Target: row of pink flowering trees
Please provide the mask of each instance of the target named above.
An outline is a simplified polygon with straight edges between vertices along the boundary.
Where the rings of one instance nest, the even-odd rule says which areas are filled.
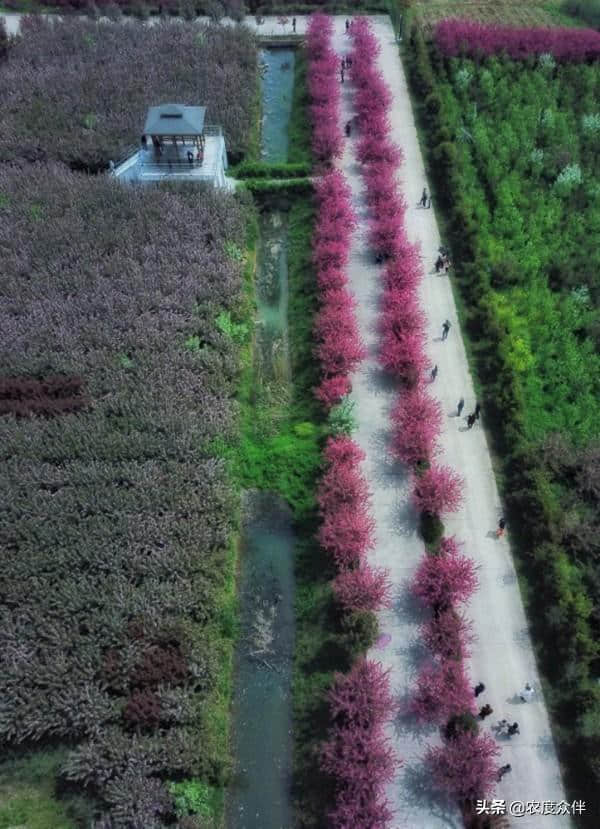
[[[335,801],[328,815],[333,829],[383,829],[390,824],[391,813],[382,787],[394,777],[394,754],[384,734],[384,724],[395,711],[388,676],[379,663],[361,658],[347,675],[337,674],[328,695],[333,723],[320,752],[320,768],[335,781]],[[367,353],[359,337],[355,314],[355,300],[348,288],[346,272],[352,231],[356,227],[349,188],[340,170],[329,170],[315,185],[317,212],[313,242],[313,259],[318,283],[320,307],[314,323],[315,351],[321,366],[322,379],[315,393],[327,411],[351,391],[350,376]],[[374,524],[370,512],[368,486],[359,468],[366,455],[350,437],[340,434],[329,437],[324,450],[324,473],[316,492],[321,522],[317,540],[329,555],[337,572],[331,586],[337,603],[344,613],[370,613],[390,603],[390,584],[386,572],[370,566],[365,556],[374,543]],[[315,158],[327,164],[342,153],[343,146],[339,110],[338,58],[331,48],[332,20],[323,14],[312,15],[307,31],[308,75]]]
[[[340,120],[340,90],[338,78],[338,58],[332,47],[333,20],[326,15],[318,13],[311,16],[306,31],[306,48],[308,60],[307,82],[310,99],[309,111],[312,129],[312,147],[314,156],[319,162],[329,163],[341,154],[343,147],[343,135]]]
[[[457,473],[435,461],[442,420],[440,404],[428,393],[424,378],[429,364],[425,349],[425,319],[419,303],[418,288],[422,272],[418,247],[408,241],[404,221],[406,205],[397,190],[396,177],[402,154],[391,141],[387,115],[392,97],[377,67],[378,43],[366,18],[354,20],[352,31],[353,47],[351,71],[360,136],[356,155],[362,164],[367,201],[370,211],[370,243],[379,262],[383,264],[383,284],[380,363],[399,383],[402,389],[392,413],[394,455],[413,471],[413,501],[421,516],[422,533],[428,548],[412,582],[412,591],[432,615],[420,631],[431,655],[419,674],[411,709],[417,720],[446,725],[444,745],[429,749],[424,759],[439,787],[458,799],[467,800],[488,795],[495,781],[497,747],[492,739],[478,734],[472,689],[464,664],[472,637],[470,625],[459,608],[478,586],[473,560],[463,555],[455,538],[443,538],[442,516],[460,507],[463,483]]]

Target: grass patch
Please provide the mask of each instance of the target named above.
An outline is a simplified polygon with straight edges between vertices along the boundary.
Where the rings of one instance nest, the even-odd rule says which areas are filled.
[[[78,826],[90,824],[93,817],[92,806],[81,797],[67,793],[63,796],[58,796],[57,785],[60,767],[66,757],[67,748],[51,749],[24,753],[18,750],[5,752],[3,761],[0,767],[0,829],[74,829]]]
[[[292,109],[288,129],[288,162],[296,164],[307,164],[312,165],[313,159],[311,147],[311,133],[308,115],[308,107],[309,101],[307,85],[307,61],[305,52],[303,48],[297,48],[295,58],[294,83],[292,97]]]

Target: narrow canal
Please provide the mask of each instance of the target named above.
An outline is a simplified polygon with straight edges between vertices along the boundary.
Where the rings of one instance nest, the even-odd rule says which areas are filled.
[[[292,514],[286,503],[274,493],[249,491],[244,493],[239,590],[241,632],[236,659],[233,707],[233,733],[234,777],[228,794],[227,829],[287,829],[291,828],[292,716],[291,682],[294,642],[294,537]],[[261,215],[255,287],[257,308],[254,374],[257,396],[286,400],[291,381],[288,342],[287,219],[284,211],[266,210]],[[263,105],[262,156],[265,161],[287,161],[288,130],[293,88],[294,50],[274,49],[261,52]]]

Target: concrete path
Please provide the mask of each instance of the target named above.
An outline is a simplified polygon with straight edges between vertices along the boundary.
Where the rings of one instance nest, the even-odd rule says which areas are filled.
[[[468,668],[474,684],[482,680],[487,689],[478,699],[493,706],[494,714],[484,722],[487,731],[501,717],[520,723],[521,735],[502,741],[500,764],[511,763],[512,770],[497,787],[497,796],[508,801],[560,801],[565,797],[545,707],[540,695],[540,684],[508,541],[494,538],[501,507],[484,432],[479,425],[467,432],[465,421],[454,416],[459,397],[465,396],[465,416],[474,408],[475,399],[449,280],[431,273],[440,241],[434,211],[415,208],[426,181],[406,80],[389,18],[371,18],[382,49],[378,64],[394,97],[391,119],[393,141],[404,150],[405,160],[400,172],[401,188],[409,206],[406,219],[409,238],[421,243],[425,275],[422,286],[422,304],[427,315],[430,359],[440,367],[433,389],[445,411],[440,460],[459,471],[465,477],[465,505],[460,512],[446,521],[447,535],[456,534],[479,567],[480,588],[466,609],[478,637]],[[368,455],[363,468],[372,490],[378,544],[372,555],[373,563],[387,567],[398,592],[395,608],[380,614],[381,631],[392,636],[389,645],[370,654],[391,669],[393,686],[402,698],[412,687],[422,648],[417,631],[419,612],[404,589],[424,551],[416,529],[416,516],[409,503],[410,487],[403,469],[389,460],[390,411],[397,393],[380,373],[377,362],[380,271],[369,254],[363,187],[351,139],[340,165],[350,183],[360,224],[353,238],[348,277],[358,301],[358,322],[370,353],[352,382],[358,426],[355,438]],[[424,829],[461,826],[460,816],[453,804],[443,803],[431,790],[419,764],[426,745],[440,739],[435,729],[416,729],[414,723],[400,716],[390,730],[398,754],[406,762],[387,794],[397,812],[397,826]],[[569,817],[528,815],[510,821],[520,827],[568,827]],[[344,34],[344,18],[336,18],[335,49],[342,55],[351,46]],[[524,705],[516,694],[528,680],[538,689],[536,701]],[[351,86],[344,84],[342,123],[353,115]],[[446,317],[453,323],[447,340],[441,343],[441,327]]]

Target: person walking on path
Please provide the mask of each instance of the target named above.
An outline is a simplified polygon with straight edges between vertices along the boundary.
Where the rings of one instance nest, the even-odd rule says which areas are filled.
[[[497,777],[498,782],[500,782],[503,776],[508,773],[512,770],[511,764],[507,764],[499,768],[498,772]]]
[[[478,713],[478,718],[481,720],[485,719],[485,717],[489,716],[493,711],[492,707],[488,704],[486,704],[480,708],[479,715]]]
[[[481,406],[479,402],[478,401],[475,408],[474,413],[476,420],[480,420]]]
[[[424,186],[423,191],[419,205],[424,208],[427,208],[428,196],[427,190]]]
[[[435,381],[436,378],[438,373],[438,367],[436,363],[431,371],[430,375],[431,381],[431,382]]]
[[[463,397],[461,397],[457,405],[457,417],[460,417],[463,409],[464,407],[465,402]]]
[[[292,20],[292,25],[293,33],[296,33],[296,19],[294,16]]]
[[[341,72],[341,83],[344,84],[344,68],[343,64],[342,64],[340,72]]]
[[[498,528],[496,532],[496,535],[498,539],[503,537],[504,533],[505,533],[506,521],[504,517],[501,517],[498,523]]]
[[[442,341],[446,340],[450,329],[451,325],[450,321],[446,319],[442,327]]]
[[[345,133],[347,137],[350,137],[351,135],[351,121],[347,121],[345,125]]]
[[[476,419],[474,413],[472,413],[468,415],[467,422],[467,428],[470,430],[473,426],[475,422]]]
[[[345,21],[345,30],[347,34],[349,31],[350,26],[349,21],[347,18]]]
[[[520,734],[518,722],[514,722],[513,724],[508,726],[507,730],[507,734],[509,738],[515,734]]]
[[[444,259],[443,259],[441,254],[438,254],[438,257],[435,263],[435,271],[437,275],[444,266]]]
[[[527,682],[523,690],[519,693],[520,699],[524,702],[530,702],[534,696],[535,692],[533,688],[529,682]]]
[[[485,689],[485,687],[484,683],[480,682],[474,688],[474,696],[476,697],[480,695]]]

